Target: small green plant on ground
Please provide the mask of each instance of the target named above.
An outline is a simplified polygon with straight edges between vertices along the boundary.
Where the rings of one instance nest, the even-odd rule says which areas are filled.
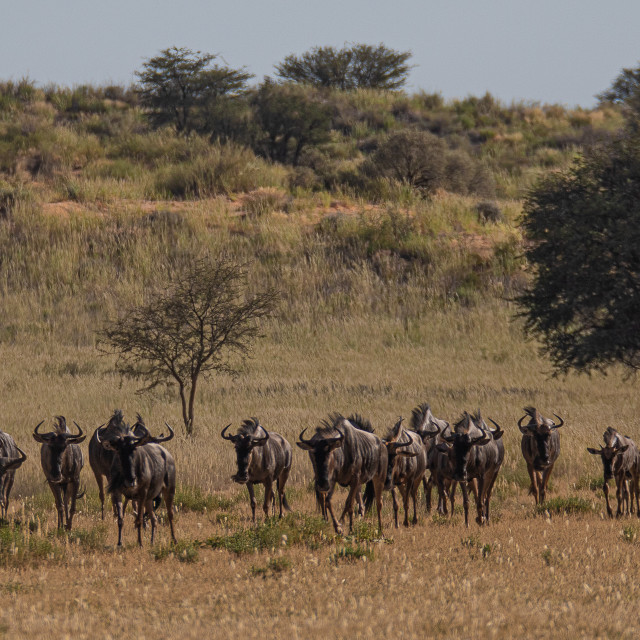
[[[195,563],[198,559],[197,541],[180,540],[175,544],[157,545],[153,547],[151,553],[157,561],[163,560],[170,557],[174,557],[181,562],[190,563]]]
[[[323,545],[331,542],[334,536],[326,532],[326,523],[319,516],[311,516],[299,513],[291,513],[281,519],[275,517],[269,518],[263,523],[251,528],[243,529],[230,534],[213,536],[206,541],[207,545],[215,549],[225,549],[238,555],[258,551],[269,550],[292,545],[305,545],[311,549],[316,549]]]
[[[278,575],[290,569],[292,565],[290,560],[285,557],[277,557],[269,560],[265,566],[257,567],[259,566],[252,566],[250,570],[251,575],[255,577],[260,576],[264,578],[268,577],[269,575],[273,576]]]
[[[550,514],[571,514],[590,513],[594,510],[591,502],[582,498],[574,497],[565,498],[557,497],[536,506],[534,511],[538,515],[542,515],[548,512]]]
[[[637,528],[631,525],[626,525],[622,531],[622,537],[624,541],[632,544],[637,542]]]
[[[367,544],[358,544],[348,544],[337,549],[335,553],[331,557],[331,561],[337,564],[341,561],[352,562],[363,559],[372,560],[374,559],[374,550]]]

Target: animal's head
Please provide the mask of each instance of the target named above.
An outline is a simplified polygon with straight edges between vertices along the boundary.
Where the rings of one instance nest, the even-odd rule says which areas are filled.
[[[53,431],[46,433],[41,433],[39,430],[44,421],[39,423],[34,430],[33,437],[36,441],[46,446],[42,451],[42,455],[46,462],[51,478],[50,482],[62,482],[61,470],[62,456],[67,447],[72,444],[80,444],[86,437],[78,424],[74,420],[74,424],[77,428],[79,432],[75,435],[69,432],[64,416],[56,416]]]
[[[622,455],[629,447],[629,445],[623,445],[620,440],[616,431],[610,427],[603,433],[603,437],[605,444],[605,448],[600,445],[600,449],[588,447],[587,450],[591,455],[599,455],[602,461],[605,481],[613,478],[613,470],[616,459],[616,457]]]
[[[336,414],[330,416],[329,421],[324,421],[322,425],[310,439],[304,439],[306,428],[302,431],[296,443],[298,447],[309,452],[314,471],[318,492],[328,492],[330,488],[329,474],[333,467],[334,452],[343,446],[345,439],[345,435],[340,426],[345,418]]]
[[[553,414],[560,420],[560,425],[549,419],[543,417],[535,407],[524,407],[525,415],[518,421],[518,426],[523,435],[529,436],[533,438],[536,444],[536,454],[533,463],[534,469],[541,471],[545,469],[550,463],[551,447],[551,435],[553,431],[563,426],[564,422],[557,414]],[[522,424],[528,416],[529,422],[525,425]]]
[[[255,447],[264,447],[269,439],[269,434],[260,424],[258,418],[253,418],[245,420],[236,435],[226,435],[227,430],[231,425],[229,424],[222,430],[221,435],[223,439],[231,441],[234,445],[236,454],[237,468],[237,472],[232,477],[233,481],[243,484],[247,483],[249,477],[248,472],[252,457]]]
[[[135,455],[136,449],[147,444],[166,442],[174,437],[174,430],[166,423],[165,423],[169,430],[169,436],[161,435],[157,437],[152,436],[145,426],[141,427],[138,433],[135,433],[130,429],[124,433],[102,440],[99,433],[96,435],[98,442],[104,449],[114,452],[119,458],[122,477],[122,483],[125,488],[132,488],[136,486],[138,479],[136,475],[135,460]]]
[[[461,419],[455,424],[453,433],[442,436],[444,441],[436,446],[439,452],[447,454],[450,467],[454,480],[461,482],[466,482],[468,478],[468,468],[469,458],[471,451],[474,446],[483,446],[490,442],[490,437],[475,424],[470,414],[465,411]]]
[[[403,420],[401,416],[396,423],[382,440],[387,450],[387,469],[385,483],[385,490],[390,490],[393,485],[393,475],[397,460],[401,457],[416,457],[419,453],[406,451],[405,448],[414,444],[406,432],[403,431],[402,426]],[[401,442],[400,438],[401,434],[404,436]]]

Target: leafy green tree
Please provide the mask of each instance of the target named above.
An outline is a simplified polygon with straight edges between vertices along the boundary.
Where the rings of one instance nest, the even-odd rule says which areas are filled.
[[[281,79],[319,87],[346,90],[365,88],[392,90],[401,88],[406,82],[410,66],[406,63],[412,55],[411,51],[403,52],[392,50],[381,44],[375,46],[363,44],[355,44],[341,49],[330,47],[316,47],[299,56],[292,54],[286,57],[283,62],[276,66],[276,73]]]
[[[193,131],[202,131],[206,120],[203,116],[203,112],[207,106],[228,97],[236,96],[244,91],[247,81],[253,76],[242,69],[232,69],[225,66],[211,65],[216,55],[192,51],[186,48],[172,47],[161,51],[159,55],[148,60],[144,63],[141,71],[136,72],[139,82],[139,92],[141,105],[147,109],[147,114],[154,128],[169,124],[173,125],[178,133],[186,135]]]
[[[310,145],[318,145],[328,140],[331,126],[331,115],[328,107],[312,88],[298,86],[292,83],[278,84],[267,78],[250,99],[254,109],[255,122],[261,131],[254,143],[255,150],[275,161],[297,165],[304,148]]]
[[[428,193],[433,191],[442,184],[445,177],[447,148],[445,142],[436,136],[425,131],[411,130],[402,130],[391,134],[373,154],[368,164],[373,174],[403,183]]]
[[[597,96],[601,104],[610,103],[622,105],[629,116],[636,119],[640,119],[640,67],[635,68],[624,68],[617,77],[608,89]]]
[[[589,150],[564,173],[554,173],[544,178],[529,194],[524,209],[524,226],[529,243],[526,256],[533,269],[533,279],[529,287],[519,298],[527,332],[541,340],[543,351],[550,357],[556,372],[605,370],[611,364],[620,363],[631,369],[640,369],[640,141],[637,136],[618,140],[606,146]]]
[[[147,303],[122,310],[120,317],[112,322],[100,335],[103,350],[117,354],[117,369],[122,375],[144,380],[146,384],[142,391],[153,389],[158,385],[173,382],[177,384],[181,401],[183,418],[187,434],[192,434],[194,429],[194,408],[198,381],[215,373],[237,374],[239,365],[250,352],[253,341],[260,335],[258,321],[271,315],[277,300],[276,292],[271,290],[250,296],[246,294],[246,274],[242,267],[229,259],[221,258],[215,260],[201,259],[174,275],[165,286],[149,295]]]

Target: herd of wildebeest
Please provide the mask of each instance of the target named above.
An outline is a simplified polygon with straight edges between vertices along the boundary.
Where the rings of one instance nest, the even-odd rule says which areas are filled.
[[[413,505],[413,524],[417,523],[417,498],[420,485],[424,487],[427,512],[431,510],[432,489],[437,488],[439,514],[453,514],[456,486],[461,488],[466,527],[469,523],[469,489],[474,495],[477,511],[476,521],[480,526],[489,522],[492,489],[504,459],[503,429],[492,419],[493,428],[487,425],[480,413],[466,413],[453,425],[433,415],[427,403],[413,409],[409,428],[405,428],[401,417],[382,439],[375,435],[369,421],[356,414],[346,418],[339,414],[330,414],[308,439],[304,428],[295,444],[308,453],[314,471],[316,500],[325,520],[330,516],[336,532],[342,534],[342,523],[347,515],[351,531],[355,507],[363,516],[375,502],[380,532],[383,492],[391,491],[396,528],[398,523],[397,489],[403,500],[405,526],[409,525],[410,499]],[[104,517],[104,478],[118,524],[118,546],[122,545],[124,514],[128,501],[133,503],[139,545],[147,519],[151,524],[151,543],[156,529],[155,509],[164,498],[172,539],[175,543],[173,506],[176,484],[176,466],[172,456],[162,444],[175,436],[167,422],[168,435],[152,436],[139,413],[133,426],[125,422],[122,411],[116,410],[107,423],[96,429],[89,443],[89,462],[96,479]],[[230,424],[222,430],[221,437],[234,444],[238,469],[231,479],[248,487],[253,521],[257,510],[253,484],[264,484],[264,514],[268,518],[270,507],[275,512],[274,482],[277,490],[280,518],[289,507],[284,490],[292,465],[292,446],[282,435],[265,429],[256,417],[244,421],[235,435],[227,434]],[[53,431],[41,433],[42,422],[35,427],[32,437],[41,444],[41,466],[55,499],[59,527],[70,530],[80,492],[80,473],[84,462],[80,444],[87,437],[76,422],[77,434],[71,433],[63,416],[56,416]],[[602,460],[604,475],[603,488],[608,516],[612,517],[608,481],[615,478],[618,516],[640,511],[640,452],[633,441],[610,427],[603,433],[604,447],[587,449]],[[544,502],[550,475],[561,450],[558,430],[565,422],[554,413],[559,422],[546,418],[534,407],[526,407],[517,425],[522,433],[521,449],[531,480],[530,490],[537,504]],[[27,458],[9,434],[0,431],[0,516],[6,518],[15,472]],[[350,489],[340,519],[333,513],[332,498],[336,484]]]

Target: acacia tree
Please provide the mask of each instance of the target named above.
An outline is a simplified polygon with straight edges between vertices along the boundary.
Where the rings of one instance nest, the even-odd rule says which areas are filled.
[[[388,90],[398,89],[405,84],[410,67],[407,62],[412,55],[410,51],[402,52],[387,48],[383,43],[376,46],[362,44],[356,44],[338,49],[331,47],[316,47],[299,56],[292,54],[286,57],[283,62],[276,66],[276,74],[285,80],[321,87],[349,90],[360,88],[368,88]]]
[[[543,352],[550,356],[556,372],[604,370],[612,364],[621,363],[632,370],[640,369],[640,141],[637,136],[620,139],[606,146],[589,150],[564,173],[555,173],[543,179],[530,193],[524,207],[524,228],[530,244],[525,255],[535,271],[531,285],[519,298],[528,333],[541,339]]]
[[[204,108],[222,99],[239,95],[244,91],[246,83],[253,75],[242,69],[232,69],[228,67],[210,64],[217,57],[212,54],[196,52],[186,48],[171,47],[161,51],[159,55],[146,61],[141,71],[136,72],[139,82],[139,93],[141,105],[147,109],[147,114],[153,126],[158,127],[168,124],[174,125],[177,132],[186,135],[192,131],[202,129],[203,125],[202,113]]]
[[[101,343],[103,350],[117,354],[117,369],[123,375],[145,380],[146,384],[140,391],[146,391],[171,381],[177,383],[182,406],[182,414],[187,435],[192,435],[194,428],[194,407],[198,382],[214,373],[237,374],[239,366],[250,353],[252,343],[259,335],[259,320],[272,315],[277,299],[276,291],[271,290],[250,296],[246,296],[246,273],[242,266],[226,258],[214,260],[199,259],[170,279],[165,288],[151,295],[145,304],[127,309],[101,333]]]
[[[640,67],[634,68],[624,68],[616,78],[608,89],[597,96],[601,104],[611,103],[621,105],[629,119],[634,120],[640,119]]]
[[[330,139],[331,122],[329,109],[313,89],[297,86],[292,83],[280,84],[266,79],[252,95],[250,101],[254,111],[255,123],[260,127],[254,145],[255,150],[275,161],[297,165],[304,147],[322,144]]]

